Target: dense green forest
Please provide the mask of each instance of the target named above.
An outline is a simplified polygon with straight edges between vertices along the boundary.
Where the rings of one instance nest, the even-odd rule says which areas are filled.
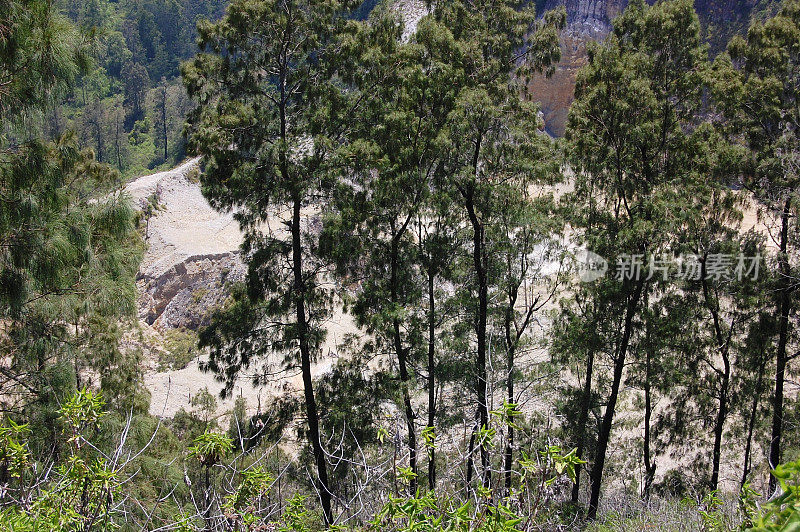
[[[104,1],[0,0],[0,530],[462,531],[605,530],[796,530],[800,525],[800,412],[797,386],[800,144],[800,0],[787,0],[712,57],[690,0],[630,1],[603,42],[589,44],[563,139],[547,136],[529,80],[554,73],[568,16],[563,8],[537,14],[533,4],[511,0],[431,0],[408,38],[393,4],[342,0]],[[171,417],[151,415],[137,304],[137,276],[159,200],[136,206],[123,187],[130,177],[173,166],[189,156],[200,156],[199,188],[213,208],[233,213],[243,233],[241,256],[247,272],[184,350],[202,352],[200,366],[231,397],[242,378],[257,386],[299,378],[299,391],[267,398],[255,413],[242,396],[221,416],[216,397],[198,387],[187,406]],[[318,370],[332,316],[343,309],[355,323],[327,370]]]
[[[77,132],[80,146],[93,149],[95,159],[116,168],[124,176],[140,175],[154,169],[170,167],[185,157],[185,142],[182,132],[184,118],[191,104],[179,79],[179,64],[195,54],[196,22],[202,18],[215,19],[224,14],[225,0],[203,2],[187,1],[131,1],[113,2],[105,0],[77,1],[66,0],[53,3],[52,8],[79,30],[90,64],[76,76],[73,86],[62,94],[58,103],[45,109],[19,134],[55,138],[70,130]]]

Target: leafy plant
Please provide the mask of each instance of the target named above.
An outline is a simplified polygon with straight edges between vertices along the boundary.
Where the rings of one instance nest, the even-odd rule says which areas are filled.
[[[233,448],[233,443],[230,437],[225,434],[213,432],[206,432],[195,438],[193,445],[189,447],[189,458],[195,458],[204,466],[209,467],[217,464],[229,454]]]
[[[234,493],[227,497],[223,505],[223,511],[232,526],[249,531],[258,523],[259,517],[256,513],[258,501],[268,493],[271,484],[275,479],[261,467],[256,467],[242,472],[242,480]]]
[[[86,441],[84,437],[84,432],[91,428],[96,429],[100,420],[105,414],[102,410],[105,404],[100,393],[96,393],[84,388],[66,401],[60,410],[60,414],[68,425],[69,435],[68,441],[75,446],[76,449],[80,449]]]
[[[19,478],[30,461],[30,454],[25,442],[30,433],[30,429],[28,424],[17,424],[12,420],[8,418],[6,426],[0,426],[0,463],[2,468],[7,471],[12,478]]]
[[[772,473],[779,483],[781,495],[765,503],[758,514],[752,516],[752,527],[748,528],[749,531],[758,532],[774,531],[793,532],[800,530],[800,460],[780,465],[774,469]]]

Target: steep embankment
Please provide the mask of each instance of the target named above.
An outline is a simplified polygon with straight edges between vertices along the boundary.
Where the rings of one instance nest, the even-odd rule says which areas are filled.
[[[141,265],[137,281],[139,292],[139,315],[142,332],[141,346],[147,355],[145,383],[151,394],[151,414],[170,417],[181,408],[189,409],[192,396],[205,387],[214,395],[223,388],[211,375],[200,371],[197,359],[191,361],[185,368],[159,372],[157,361],[159,351],[165,349],[165,335],[171,330],[181,328],[193,330],[208,322],[211,312],[229,296],[231,283],[244,280],[246,270],[239,253],[242,234],[232,213],[220,212],[211,207],[202,195],[198,179],[198,159],[192,159],[172,170],[142,177],[130,183],[126,189],[140,209],[152,212],[146,223],[147,250]],[[234,396],[245,396],[250,410],[268,405],[270,396],[300,389],[301,382],[298,375],[288,372],[273,379],[269,385],[259,388],[252,386],[253,371],[242,375],[234,390]],[[314,369],[317,374],[329,368],[336,357],[336,346],[353,327],[349,318],[337,311],[328,325],[329,333],[322,357]],[[219,403],[218,413],[223,413],[234,404],[231,399]],[[313,222],[314,212],[306,212],[306,223]]]
[[[547,130],[557,136],[563,136],[568,109],[573,99],[574,85],[577,72],[586,62],[586,47],[589,42],[603,40],[612,28],[611,21],[626,8],[629,0],[546,0],[537,3],[545,11],[564,5],[567,12],[567,26],[561,37],[562,59],[552,77],[536,76],[529,85],[535,99],[541,102]],[[709,44],[712,55],[723,51],[731,37],[738,33],[744,33],[752,19],[765,17],[778,4],[773,0],[695,0],[695,6],[701,25],[703,37]],[[652,4],[654,0],[645,0]]]

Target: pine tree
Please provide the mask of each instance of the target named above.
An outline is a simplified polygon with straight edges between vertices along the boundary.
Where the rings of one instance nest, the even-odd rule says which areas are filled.
[[[521,370],[518,360],[526,352],[532,339],[531,328],[538,320],[539,314],[554,298],[563,281],[560,267],[554,271],[546,271],[547,266],[560,262],[561,252],[556,237],[562,230],[562,220],[556,212],[552,196],[532,193],[532,189],[561,180],[560,167],[552,156],[557,153],[545,138],[534,136],[527,149],[533,149],[528,156],[523,151],[510,158],[516,162],[534,163],[530,173],[509,167],[495,173],[507,176],[502,186],[495,186],[499,206],[495,223],[489,229],[490,255],[493,259],[496,280],[493,284],[492,299],[496,301],[492,306],[495,321],[500,325],[496,336],[502,339],[494,350],[505,354],[505,382],[506,388],[505,409],[506,432],[503,459],[504,490],[507,496],[511,496],[515,445],[516,406],[519,402],[519,393],[514,386]],[[509,177],[518,173],[517,179]]]
[[[718,77],[716,94],[718,103],[736,130],[742,133],[744,142],[750,152],[749,164],[745,172],[745,186],[754,196],[772,223],[770,229],[778,249],[775,259],[775,329],[776,345],[769,461],[771,467],[776,467],[781,462],[784,427],[784,389],[789,364],[794,357],[788,350],[796,335],[791,319],[796,299],[793,278],[796,265],[792,263],[791,256],[797,245],[796,192],[800,179],[798,128],[800,117],[797,104],[800,93],[800,51],[797,44],[800,31],[800,3],[790,0],[782,6],[778,15],[764,22],[756,22],[750,27],[746,39],[737,36],[730,43],[727,54],[723,54],[717,61]],[[777,479],[771,475],[769,484],[771,493],[777,489]]]
[[[348,67],[346,60],[363,49],[358,23],[349,19],[349,3],[311,0],[291,1],[260,1],[238,0],[231,4],[225,17],[217,24],[203,23],[199,27],[201,53],[181,68],[188,93],[199,106],[190,114],[191,143],[204,158],[203,191],[213,206],[222,209],[237,208],[237,218],[246,235],[243,250],[248,263],[247,294],[218,318],[200,339],[212,348],[208,367],[226,379],[229,390],[239,370],[257,362],[271,352],[282,353],[287,367],[299,365],[302,374],[308,441],[312,448],[316,467],[315,485],[321,500],[325,524],[333,524],[330,489],[311,368],[326,334],[321,325],[330,312],[331,296],[319,277],[324,264],[317,253],[318,236],[305,209],[312,208],[336,181],[330,170],[334,153],[348,131],[352,114],[361,101],[348,87],[356,70]]]
[[[22,126],[25,119],[39,114],[73,85],[77,75],[88,68],[85,42],[78,32],[54,11],[50,2],[11,2],[4,5],[3,37],[0,41],[0,74],[3,90],[0,118],[6,126],[0,135],[0,318],[5,324],[1,342],[3,355],[9,364],[2,369],[5,411],[14,415],[31,417],[51,434],[35,434],[37,440],[48,446],[56,440],[55,418],[59,400],[82,383],[83,365],[90,366],[102,375],[100,386],[115,391],[119,406],[143,408],[136,398],[140,377],[137,354],[119,351],[119,340],[128,319],[135,315],[135,274],[141,256],[130,203],[116,189],[119,185],[118,175],[78,148],[74,133],[66,133],[52,143],[33,137]]]
[[[612,371],[591,471],[591,494],[587,516],[594,518],[597,511],[614,416],[632,343],[640,330],[642,311],[654,286],[647,274],[648,264],[666,253],[675,252],[676,236],[682,234],[684,218],[692,216],[691,201],[702,168],[694,157],[706,144],[694,135],[694,119],[701,102],[702,70],[707,54],[699,39],[699,24],[691,2],[680,0],[657,3],[652,8],[635,1],[614,22],[614,31],[603,44],[589,49],[589,64],[580,72],[576,86],[576,100],[570,112],[568,132],[576,173],[575,193],[568,201],[582,210],[573,223],[582,233],[579,242],[609,261],[610,275],[580,287],[581,299],[592,302],[598,322],[593,325],[607,331],[601,338],[600,352],[609,355]],[[684,216],[678,216],[679,209],[688,209]]]
[[[444,43],[453,43],[443,48],[458,64],[464,84],[459,87],[447,128],[448,153],[440,171],[447,175],[448,186],[455,201],[459,204],[470,235],[472,264],[468,283],[472,292],[475,347],[474,374],[476,401],[475,420],[467,452],[466,486],[471,489],[476,440],[480,450],[482,484],[487,487],[490,483],[488,442],[483,436],[489,422],[487,360],[490,274],[486,241],[487,224],[491,224],[499,200],[492,185],[510,173],[512,179],[531,174],[530,158],[538,156],[534,134],[537,129],[536,107],[523,99],[524,89],[519,82],[532,72],[548,70],[559,57],[558,30],[565,22],[564,10],[551,11],[537,23],[533,7],[500,1],[475,4],[464,2],[437,2],[432,5],[434,19],[446,29]]]
[[[405,416],[410,471],[414,474],[409,483],[409,494],[417,492],[418,439],[412,397],[416,383],[411,368],[422,355],[423,321],[411,309],[420,306],[422,293],[416,269],[419,262],[414,236],[414,223],[422,213],[434,188],[434,175],[440,162],[439,149],[437,141],[454,97],[452,66],[432,61],[424,47],[416,43],[400,45],[401,27],[391,18],[377,14],[370,21],[371,31],[383,44],[380,58],[360,67],[371,74],[358,81],[363,92],[372,91],[375,96],[357,117],[347,158],[354,163],[349,169],[352,178],[337,193],[337,217],[327,222],[329,254],[339,259],[342,278],[361,279],[359,290],[351,307],[357,322],[374,340],[368,347],[368,352],[392,351],[398,368],[401,396],[398,402]],[[342,247],[343,240],[354,244]]]
[[[161,149],[163,154],[162,162],[167,162],[168,158],[168,142],[169,112],[170,104],[168,94],[168,87],[165,79],[163,77],[160,83],[154,90],[153,109],[154,107],[154,120],[156,147]]]

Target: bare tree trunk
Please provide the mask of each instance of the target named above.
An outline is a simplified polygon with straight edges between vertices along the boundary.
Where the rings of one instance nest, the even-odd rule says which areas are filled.
[[[582,396],[577,429],[576,454],[577,458],[583,458],[585,444],[586,428],[590,407],[594,357],[594,350],[590,350],[587,357],[585,382]],[[575,483],[573,484],[571,496],[572,502],[578,502],[580,489],[580,466],[576,472]]]
[[[473,230],[473,265],[477,279],[478,297],[478,306],[476,318],[476,334],[477,338],[476,371],[477,411],[476,416],[478,422],[477,432],[488,427],[487,371],[486,364],[488,304],[488,287],[487,274],[484,262],[484,228],[476,213],[474,203],[474,189],[470,187],[465,196],[466,206]],[[480,448],[482,472],[482,482],[485,487],[489,486],[491,481],[489,467],[488,450],[484,442],[480,440]],[[470,453],[470,462],[472,459],[472,453]]]
[[[766,358],[762,344],[762,349],[754,394],[747,426],[747,435],[743,461],[742,475],[740,485],[740,491],[744,486],[750,471],[750,460],[752,449],[752,444],[753,434],[757,417],[758,406],[763,387],[763,378],[765,370]]]
[[[587,516],[591,520],[595,519],[598,509],[603,472],[610,435],[625,364],[626,355],[633,329],[633,319],[636,313],[644,284],[644,277],[637,281],[635,289],[628,302],[624,323],[623,334],[614,359],[614,366],[612,386],[611,391],[603,417],[598,438],[598,443],[594,462],[591,472],[591,490],[590,501]]]
[[[645,498],[649,498],[651,488],[655,474],[656,468],[656,464],[651,455],[651,427],[652,407],[651,384],[651,356],[650,349],[646,349],[646,356],[645,381],[644,385],[645,399],[644,432],[644,440],[643,444],[644,450],[644,456],[645,476],[643,490],[643,494]]]
[[[428,415],[427,428],[432,431],[435,430],[435,415],[436,411],[435,396],[435,307],[434,280],[434,273],[432,268],[428,268],[428,297],[429,301],[428,318],[428,344],[427,363],[428,379],[427,383],[428,391]],[[436,486],[435,446],[431,444],[428,448],[428,482],[430,490],[435,490]]]
[[[726,356],[724,361],[725,369],[721,376],[721,379],[718,402],[718,411],[715,422],[714,433],[714,442],[712,458],[712,462],[711,491],[718,489],[721,455],[721,443],[724,426],[728,411],[728,395],[730,371],[730,365]]]
[[[393,332],[394,346],[398,361],[405,415],[408,433],[409,467],[414,474],[409,481],[409,491],[412,496],[417,492],[417,447],[413,408],[411,403],[409,387],[410,378],[407,367],[407,357],[408,351],[402,344],[402,340],[399,319],[395,316],[392,321],[393,325]],[[398,305],[397,271],[398,265],[398,241],[402,235],[402,231],[395,233],[393,225],[393,237],[391,242],[390,275],[390,294],[392,306]]]
[[[729,354],[729,346],[735,324],[732,322],[727,335],[723,332],[720,319],[718,302],[711,299],[707,280],[704,259],[701,272],[703,291],[705,304],[712,316],[715,334],[715,338],[723,364],[723,370],[719,371],[714,368],[719,380],[718,410],[713,430],[714,440],[712,455],[712,473],[710,483],[710,490],[716,490],[718,486],[721,456],[721,443],[724,427],[728,412],[729,392],[731,369]]]
[[[504,460],[505,488],[506,496],[510,496],[511,492],[512,480],[513,452],[514,438],[513,418],[510,415],[507,430],[507,442]],[[513,376],[515,360],[515,343],[508,348],[507,359],[508,370],[507,375],[507,402],[510,404],[514,403],[515,398],[514,391],[514,380]],[[511,335],[507,332],[507,338],[510,339]],[[506,329],[510,331],[510,324]]]
[[[778,340],[776,358],[775,389],[773,399],[772,425],[769,458],[770,468],[775,468],[781,462],[781,442],[783,427],[783,409],[785,376],[787,361],[787,347],[789,331],[788,320],[791,308],[790,283],[790,269],[788,257],[788,231],[791,203],[791,199],[786,199],[782,215],[782,223],[778,261],[779,265],[779,288],[777,308],[778,314]],[[770,474],[769,483],[769,492],[771,496],[777,490],[777,479]]]
[[[304,394],[309,436],[316,464],[318,477],[318,489],[326,527],[333,523],[331,504],[331,494],[328,481],[326,460],[321,444],[318,411],[313,389],[311,370],[311,356],[309,344],[309,333],[305,307],[306,289],[303,277],[302,260],[302,250],[300,224],[300,213],[301,203],[299,197],[294,197],[293,202],[293,211],[291,228],[294,282],[294,295],[297,325],[298,340],[301,358],[301,368],[304,387]]]
[[[211,497],[210,476],[209,472],[210,466],[206,465],[205,467],[204,486],[204,501],[203,518],[206,525],[206,530],[209,531],[213,530],[211,519]]]
[[[161,118],[162,134],[164,149],[163,156],[164,154],[164,160],[166,163],[168,156],[168,146],[167,123],[167,89],[165,84],[161,87],[162,93],[161,110],[160,108]]]

